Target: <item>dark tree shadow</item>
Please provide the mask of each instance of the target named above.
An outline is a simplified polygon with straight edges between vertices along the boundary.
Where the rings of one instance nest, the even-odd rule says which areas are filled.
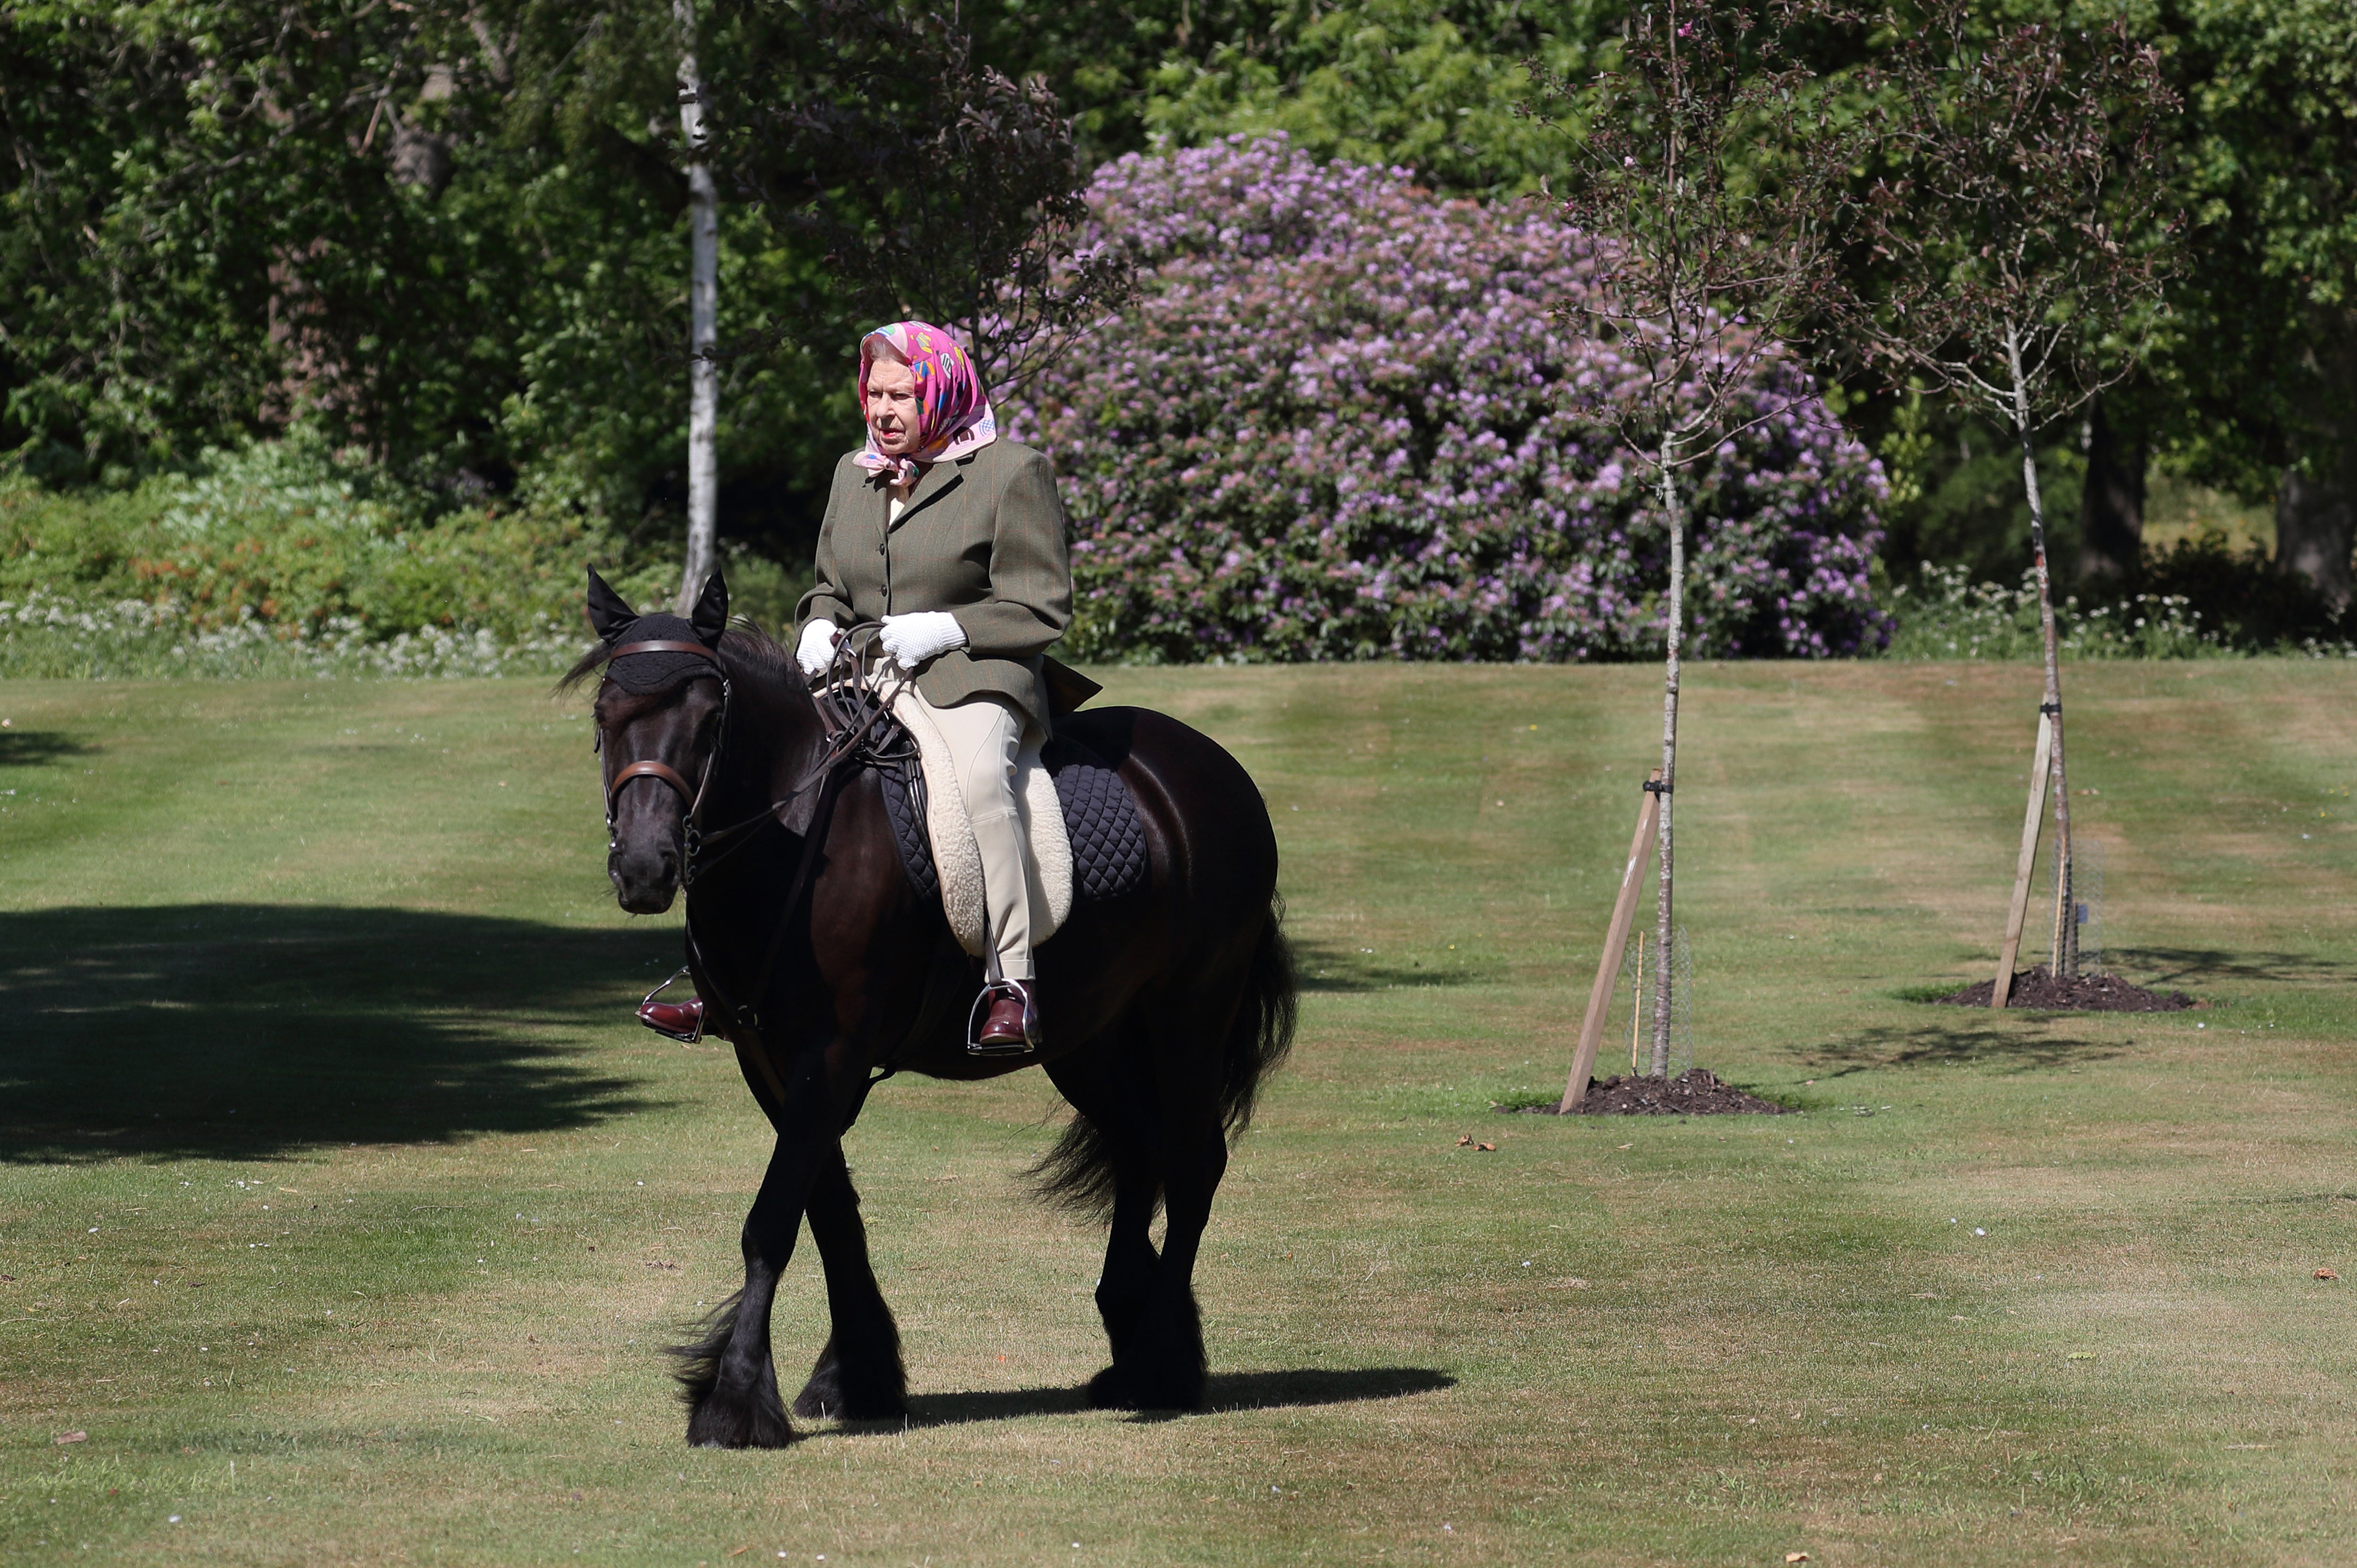
[[[1822,1080],[1871,1069],[1943,1063],[1974,1063],[2026,1071],[2112,1059],[2126,1053],[2126,1041],[2091,1040],[1979,1022],[1986,1009],[1970,1022],[1866,1028],[1803,1053]],[[2015,1014],[2015,1019],[2094,1016],[2091,1015]],[[2149,1015],[2100,1015],[2108,1017],[2144,1017]]]
[[[1479,968],[1437,969],[1383,961],[1357,949],[1296,938],[1292,940],[1300,990],[1310,992],[1361,993],[1404,986],[1453,986],[1475,983],[1488,977]]]
[[[74,1160],[124,1155],[263,1158],[329,1144],[440,1141],[482,1133],[537,1133],[578,1126],[649,1105],[637,1084],[587,1060],[586,1032],[628,1015],[628,1004],[677,963],[678,934],[670,929],[576,929],[523,920],[395,908],[204,904],[137,908],[74,908],[0,913],[0,1161]]]
[[[2195,989],[2219,982],[2238,982],[2266,984],[2357,984],[2357,964],[2306,953],[2172,947],[2136,947],[2114,949],[2105,954],[2106,965],[2117,971],[2155,977],[2145,983],[2152,989],[2175,988]]]
[[[1393,1399],[1454,1387],[1457,1379],[1438,1370],[1415,1367],[1342,1369],[1302,1369],[1211,1375],[1204,1412],[1294,1408]],[[909,1395],[909,1417],[888,1422],[844,1423],[840,1430],[850,1432],[890,1431],[1088,1412],[1090,1408],[1085,1386]],[[1191,1412],[1146,1412],[1131,1417],[1141,1422],[1176,1419]]]
[[[97,748],[59,731],[20,730],[0,730],[0,767],[35,767],[49,764],[59,759],[91,754]]]

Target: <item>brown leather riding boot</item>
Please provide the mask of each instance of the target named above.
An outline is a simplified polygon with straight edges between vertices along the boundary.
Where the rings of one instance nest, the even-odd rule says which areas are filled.
[[[1008,982],[1015,990],[996,995],[977,1038],[981,1045],[999,1047],[1035,1047],[1040,1043],[1037,1036],[1037,1011],[1027,983]]]
[[[679,1003],[645,1002],[639,1010],[639,1018],[646,1026],[677,1039],[688,1040],[700,1037],[705,1004],[699,998]]]

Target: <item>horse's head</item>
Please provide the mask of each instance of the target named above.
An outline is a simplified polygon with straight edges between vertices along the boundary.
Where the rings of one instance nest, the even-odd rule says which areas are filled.
[[[667,911],[681,886],[690,814],[716,759],[727,698],[717,650],[726,622],[727,593],[722,577],[711,575],[689,618],[638,612],[591,570],[587,605],[588,619],[602,643],[579,668],[584,671],[607,660],[593,711],[602,760],[609,833],[608,870],[622,908],[637,915]]]

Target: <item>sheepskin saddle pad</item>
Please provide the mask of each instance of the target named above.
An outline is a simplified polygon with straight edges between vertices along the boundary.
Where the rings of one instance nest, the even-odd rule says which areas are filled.
[[[1015,793],[1026,840],[1032,898],[1032,941],[1039,946],[1062,927],[1074,907],[1117,897],[1143,882],[1146,865],[1146,836],[1135,801],[1116,772],[1095,754],[1071,738],[1059,737],[1018,753]],[[921,769],[913,776],[891,765],[878,768],[884,799],[907,875],[920,896],[940,896],[952,929],[964,950],[979,956],[985,949],[986,921],[980,854],[946,743],[925,712],[902,690],[891,703],[892,715],[915,741]]]

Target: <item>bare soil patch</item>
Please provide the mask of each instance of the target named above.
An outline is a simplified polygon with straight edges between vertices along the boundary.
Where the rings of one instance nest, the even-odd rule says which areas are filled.
[[[2057,980],[2048,965],[2040,964],[2015,974],[2007,1002],[2008,1008],[2140,1013],[2184,1010],[2198,1005],[2194,998],[2181,992],[2157,993],[2108,974],[2086,974]],[[1994,992],[1994,979],[1981,982],[1937,1000],[1936,1004],[1987,1008]]]
[[[1706,1069],[1694,1068],[1674,1079],[1641,1076],[1616,1076],[1592,1081],[1576,1114],[1654,1115],[1659,1114],[1783,1114],[1792,1109],[1732,1087]],[[1558,1114],[1555,1105],[1499,1109],[1538,1114]]]

